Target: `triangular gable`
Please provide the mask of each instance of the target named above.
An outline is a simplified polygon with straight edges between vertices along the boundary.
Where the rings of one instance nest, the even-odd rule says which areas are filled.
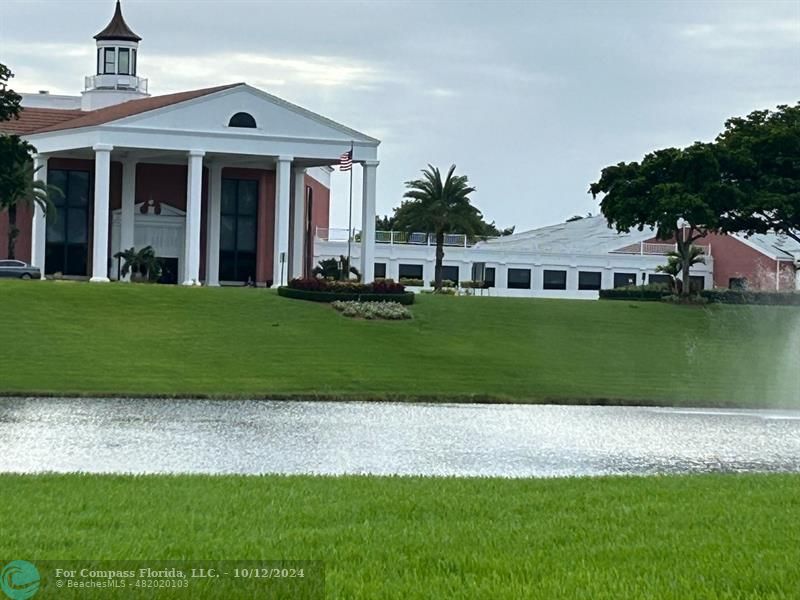
[[[251,133],[255,134],[314,139],[356,141],[378,144],[378,140],[255,88],[243,84],[234,87],[162,108],[119,119],[108,125],[136,128],[242,134]],[[244,112],[253,116],[258,128],[228,128],[228,123],[233,114]]]
[[[157,203],[149,201],[146,210],[142,210],[146,203],[142,202],[135,204],[134,213],[135,217],[147,216],[158,217],[186,217],[185,212],[173,206],[163,202]],[[121,216],[121,208],[112,210],[112,216]]]

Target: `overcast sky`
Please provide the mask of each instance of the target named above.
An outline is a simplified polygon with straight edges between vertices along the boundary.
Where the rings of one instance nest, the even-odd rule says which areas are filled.
[[[382,140],[378,173],[378,213],[387,213],[401,201],[405,181],[415,177],[428,162],[445,168],[454,162],[478,190],[472,199],[488,220],[520,230],[559,222],[574,214],[597,213],[597,203],[585,192],[604,166],[624,160],[635,160],[651,149],[712,139],[728,117],[800,100],[800,1],[692,2],[641,0],[630,2],[482,2],[372,1],[269,2],[265,0],[122,0],[126,22],[141,36],[139,75],[150,79],[150,93],[158,94],[244,81]],[[15,90],[78,94],[85,76],[94,73],[94,34],[105,26],[113,13],[113,0],[0,0],[0,60],[16,72]],[[335,174],[332,226],[347,225],[347,176]]]

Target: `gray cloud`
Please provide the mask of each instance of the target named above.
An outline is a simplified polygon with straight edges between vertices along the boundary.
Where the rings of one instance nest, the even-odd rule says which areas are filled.
[[[525,228],[556,222],[572,214],[598,210],[585,191],[604,165],[637,158],[653,148],[712,138],[730,116],[797,100],[800,81],[800,5],[795,2],[530,2],[364,2],[170,1],[122,0],[127,21],[143,38],[139,73],[151,79],[152,92],[162,93],[243,80],[382,139],[378,211],[387,212],[401,200],[403,184],[429,162],[445,167],[454,161],[478,188],[474,200],[490,220]],[[94,61],[93,34],[107,23],[113,9],[113,1],[3,1],[4,17],[0,24],[0,54],[17,74],[16,89],[78,92]],[[334,224],[346,226],[346,176],[334,176]]]

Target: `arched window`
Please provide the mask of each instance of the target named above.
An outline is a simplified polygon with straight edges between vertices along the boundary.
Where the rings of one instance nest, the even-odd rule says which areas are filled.
[[[248,113],[240,112],[233,115],[230,120],[228,126],[231,127],[252,128],[256,128],[257,126],[256,122],[253,116]]]

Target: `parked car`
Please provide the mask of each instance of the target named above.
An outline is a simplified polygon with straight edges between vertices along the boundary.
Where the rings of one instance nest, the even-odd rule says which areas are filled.
[[[41,274],[39,267],[34,267],[22,261],[4,259],[0,261],[0,278],[41,279]]]

